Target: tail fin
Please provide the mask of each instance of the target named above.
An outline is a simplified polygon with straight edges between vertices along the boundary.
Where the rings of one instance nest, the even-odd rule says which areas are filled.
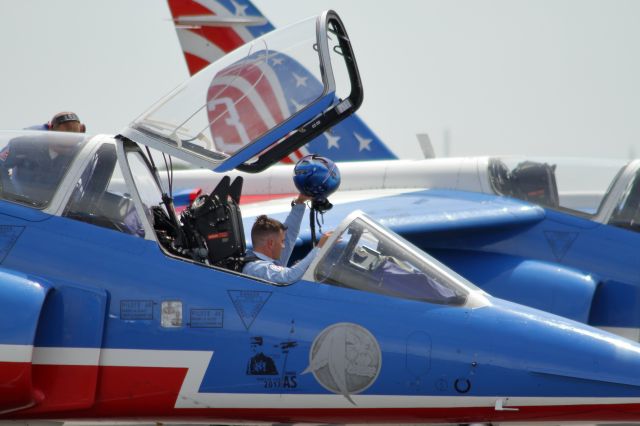
[[[235,0],[167,0],[176,27],[176,31],[191,75],[233,50],[261,35],[273,30],[273,26],[254,5],[247,1]]]
[[[167,0],[172,14],[178,36],[189,70],[192,75],[232,50],[275,28],[249,0]],[[318,137],[283,162],[295,162],[297,158],[312,153],[328,157],[336,161],[356,161],[393,159],[397,158],[367,125],[357,115],[352,115],[337,125],[330,131]],[[306,90],[304,86],[295,84],[295,90]],[[288,97],[294,93],[286,93]]]

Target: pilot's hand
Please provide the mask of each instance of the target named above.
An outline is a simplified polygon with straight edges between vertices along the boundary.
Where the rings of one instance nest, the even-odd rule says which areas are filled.
[[[331,236],[333,232],[334,231],[330,231],[325,233],[321,236],[321,237],[317,245],[317,247],[318,247],[322,248],[325,243]]]
[[[312,197],[304,195],[300,193],[299,193],[297,198],[294,200],[295,204],[301,204],[306,202],[307,201],[312,200]]]

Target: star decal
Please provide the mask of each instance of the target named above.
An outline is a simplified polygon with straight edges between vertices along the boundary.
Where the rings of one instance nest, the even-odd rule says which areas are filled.
[[[301,86],[305,87],[307,86],[307,82],[308,76],[299,76],[298,74],[294,73],[292,73],[294,78],[296,82],[296,88]]]
[[[238,16],[246,16],[246,10],[248,7],[248,5],[242,5],[237,2],[238,1],[231,0],[232,5],[235,9],[235,15]]]
[[[365,138],[360,135],[359,134],[354,132],[354,136],[355,136],[359,143],[359,150],[360,152],[364,150],[371,151],[370,145],[373,140],[370,138]]]
[[[336,136],[332,134],[329,132],[325,132],[324,134],[327,139],[327,149],[335,148],[338,149],[340,148],[338,142],[341,137],[340,136]]]
[[[283,63],[284,59],[281,57],[273,57],[271,60],[272,64],[275,65],[281,65]]]

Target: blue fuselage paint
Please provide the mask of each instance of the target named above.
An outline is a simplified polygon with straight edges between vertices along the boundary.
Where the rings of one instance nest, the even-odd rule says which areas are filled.
[[[381,352],[379,375],[367,390],[366,394],[403,395],[483,396],[504,395],[506,382],[511,396],[640,396],[640,378],[627,372],[640,370],[640,346],[622,344],[614,336],[556,316],[491,298],[491,305],[474,309],[407,300],[303,281],[290,286],[277,287],[239,275],[168,256],[154,242],[64,218],[53,217],[35,223],[2,214],[1,225],[24,226],[24,231],[1,265],[8,271],[26,271],[51,283],[51,292],[61,296],[42,311],[47,323],[39,332],[33,345],[55,347],[97,347],[118,349],[214,351],[199,392],[272,393],[325,393],[329,392],[308,372],[312,344],[325,329],[337,324],[356,324],[374,335]],[[163,308],[167,302],[179,303],[183,312],[175,327],[162,326]],[[2,344],[18,344],[20,339],[4,332]],[[198,322],[203,310],[217,316],[217,320]],[[87,323],[99,323],[102,315],[104,327],[92,328]]]
[[[640,328],[640,233],[599,223],[560,211],[540,207],[526,202],[499,196],[459,191],[427,190],[393,196],[338,205],[324,215],[324,230],[331,230],[348,212],[359,209],[387,226],[493,295],[600,327]],[[303,226],[301,233],[302,243],[292,258],[300,257],[310,246],[309,228]],[[244,226],[250,226],[253,218],[247,218]]]

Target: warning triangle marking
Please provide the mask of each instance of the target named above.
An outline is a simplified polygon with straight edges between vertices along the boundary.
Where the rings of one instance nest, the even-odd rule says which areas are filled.
[[[578,236],[578,232],[567,232],[549,231],[545,231],[545,236],[552,250],[555,257],[560,262],[569,250]]]
[[[270,297],[272,293],[264,291],[254,291],[232,290],[228,290],[229,296],[234,306],[246,329],[249,330],[251,326]]]

